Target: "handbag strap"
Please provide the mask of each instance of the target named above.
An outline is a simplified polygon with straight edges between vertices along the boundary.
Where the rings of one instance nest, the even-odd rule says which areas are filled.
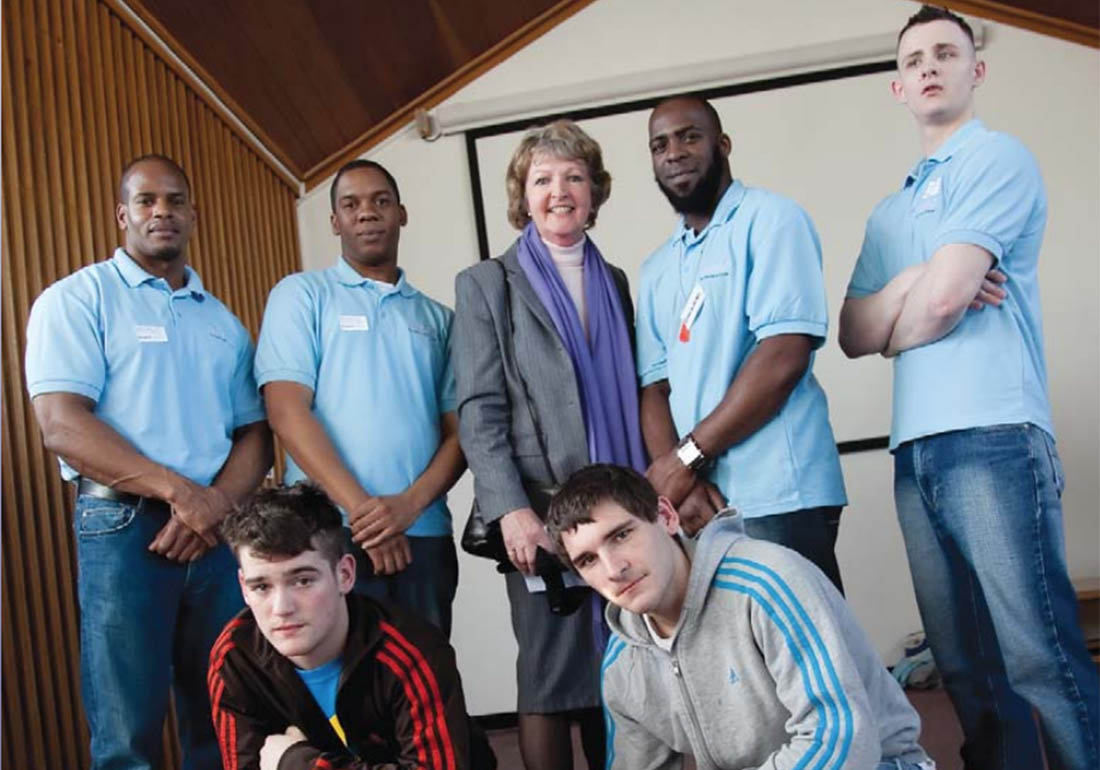
[[[495,260],[499,266],[502,272],[504,292],[504,309],[507,319],[512,348],[512,356],[521,385],[526,406],[533,425],[543,461],[546,467],[548,475],[554,486],[560,485],[550,463],[542,429],[530,397],[526,379],[523,374],[515,351],[515,329],[511,307],[511,291],[506,270],[501,260]]]

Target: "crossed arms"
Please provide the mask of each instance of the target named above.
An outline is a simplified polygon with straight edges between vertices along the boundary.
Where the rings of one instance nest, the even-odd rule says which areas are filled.
[[[851,358],[877,353],[886,357],[939,340],[953,330],[968,310],[980,310],[986,305],[999,306],[1007,295],[1002,287],[1007,277],[993,266],[994,258],[987,250],[974,244],[952,243],[940,247],[927,262],[912,265],[899,273],[877,292],[863,297],[847,297],[843,304],[840,317],[839,342],[844,353]]]

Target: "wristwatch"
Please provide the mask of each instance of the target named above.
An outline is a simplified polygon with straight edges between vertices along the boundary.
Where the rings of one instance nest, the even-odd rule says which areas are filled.
[[[682,439],[677,447],[676,454],[685,467],[692,471],[696,471],[705,465],[709,459],[702,451],[695,441],[693,435],[690,433]]]

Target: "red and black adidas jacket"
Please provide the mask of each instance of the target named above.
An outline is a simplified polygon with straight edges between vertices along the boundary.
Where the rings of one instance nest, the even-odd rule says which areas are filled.
[[[436,629],[417,619],[361,596],[348,596],[349,629],[336,701],[337,716],[348,740],[346,747],[291,664],[266,641],[247,608],[228,624],[212,648],[208,680],[214,725],[222,754],[224,770],[257,770],[261,748],[268,735],[285,732],[291,724],[301,729],[308,739],[285,751],[278,770],[376,770],[382,768],[409,770],[475,770],[495,764],[480,733],[474,740],[477,757],[471,758],[471,731],[452,648]]]

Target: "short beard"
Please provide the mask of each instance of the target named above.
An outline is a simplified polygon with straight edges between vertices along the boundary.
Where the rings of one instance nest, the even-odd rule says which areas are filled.
[[[682,215],[708,215],[712,213],[717,201],[717,197],[722,182],[723,158],[716,144],[708,168],[692,189],[682,196],[655,177],[658,186],[676,212]]]

